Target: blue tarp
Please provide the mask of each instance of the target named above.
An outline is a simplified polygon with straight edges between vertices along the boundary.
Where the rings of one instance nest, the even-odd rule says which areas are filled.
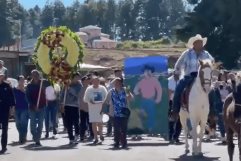
[[[124,63],[125,69],[124,68],[125,75],[139,75],[143,73],[143,69],[145,65],[148,65],[155,68],[155,74],[156,72],[158,73],[167,72],[168,70],[168,65],[167,67],[168,59],[166,56],[149,56],[147,57],[134,57],[126,59]]]

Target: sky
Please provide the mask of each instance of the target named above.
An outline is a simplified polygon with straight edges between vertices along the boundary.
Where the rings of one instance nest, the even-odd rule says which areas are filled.
[[[37,5],[41,8],[43,8],[47,1],[52,2],[54,2],[54,0],[19,0],[19,2],[22,6],[23,5],[24,8],[27,9],[33,8],[36,4]],[[61,0],[64,4],[66,6],[70,6],[75,0]],[[81,3],[85,1],[83,0],[79,0]]]

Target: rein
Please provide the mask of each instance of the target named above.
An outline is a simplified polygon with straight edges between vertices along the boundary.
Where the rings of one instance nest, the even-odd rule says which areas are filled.
[[[235,106],[237,106],[241,107],[241,104],[236,104],[235,102]]]

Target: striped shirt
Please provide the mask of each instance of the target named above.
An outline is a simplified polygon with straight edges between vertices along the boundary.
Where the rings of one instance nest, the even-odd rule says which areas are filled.
[[[184,75],[190,75],[190,73],[194,72],[198,72],[199,66],[199,60],[203,60],[208,59],[214,61],[214,59],[207,51],[203,50],[200,54],[196,54],[196,53],[193,49],[189,49],[185,51],[184,51],[177,61],[175,65],[175,70],[179,70],[184,69]]]

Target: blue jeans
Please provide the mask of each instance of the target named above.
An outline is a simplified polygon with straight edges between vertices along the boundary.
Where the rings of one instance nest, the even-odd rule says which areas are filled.
[[[142,104],[141,105],[143,109],[147,114],[147,124],[149,132],[151,132],[154,128],[155,124],[156,108],[156,104],[154,100],[155,99],[147,99],[143,98],[142,100]]]
[[[225,128],[224,124],[223,115],[222,114],[218,114],[218,124],[221,136],[221,137],[225,137]]]
[[[30,122],[31,132],[33,136],[33,141],[37,143],[38,142],[40,141],[42,132],[43,124],[44,116],[44,112],[45,108],[41,108],[37,111],[31,111],[30,109]]]
[[[173,111],[177,113],[179,113],[181,105],[181,96],[185,88],[192,83],[195,79],[195,77],[191,76],[185,76],[184,78],[180,80],[176,87],[174,94],[173,103]]]
[[[46,134],[50,133],[49,132],[49,123],[51,120],[51,122],[53,126],[53,133],[56,134],[57,134],[57,101],[48,101],[47,106],[45,109],[45,120]]]
[[[19,141],[25,141],[27,136],[28,124],[29,117],[29,113],[28,109],[16,109],[15,114],[15,119],[16,125],[19,135]]]

